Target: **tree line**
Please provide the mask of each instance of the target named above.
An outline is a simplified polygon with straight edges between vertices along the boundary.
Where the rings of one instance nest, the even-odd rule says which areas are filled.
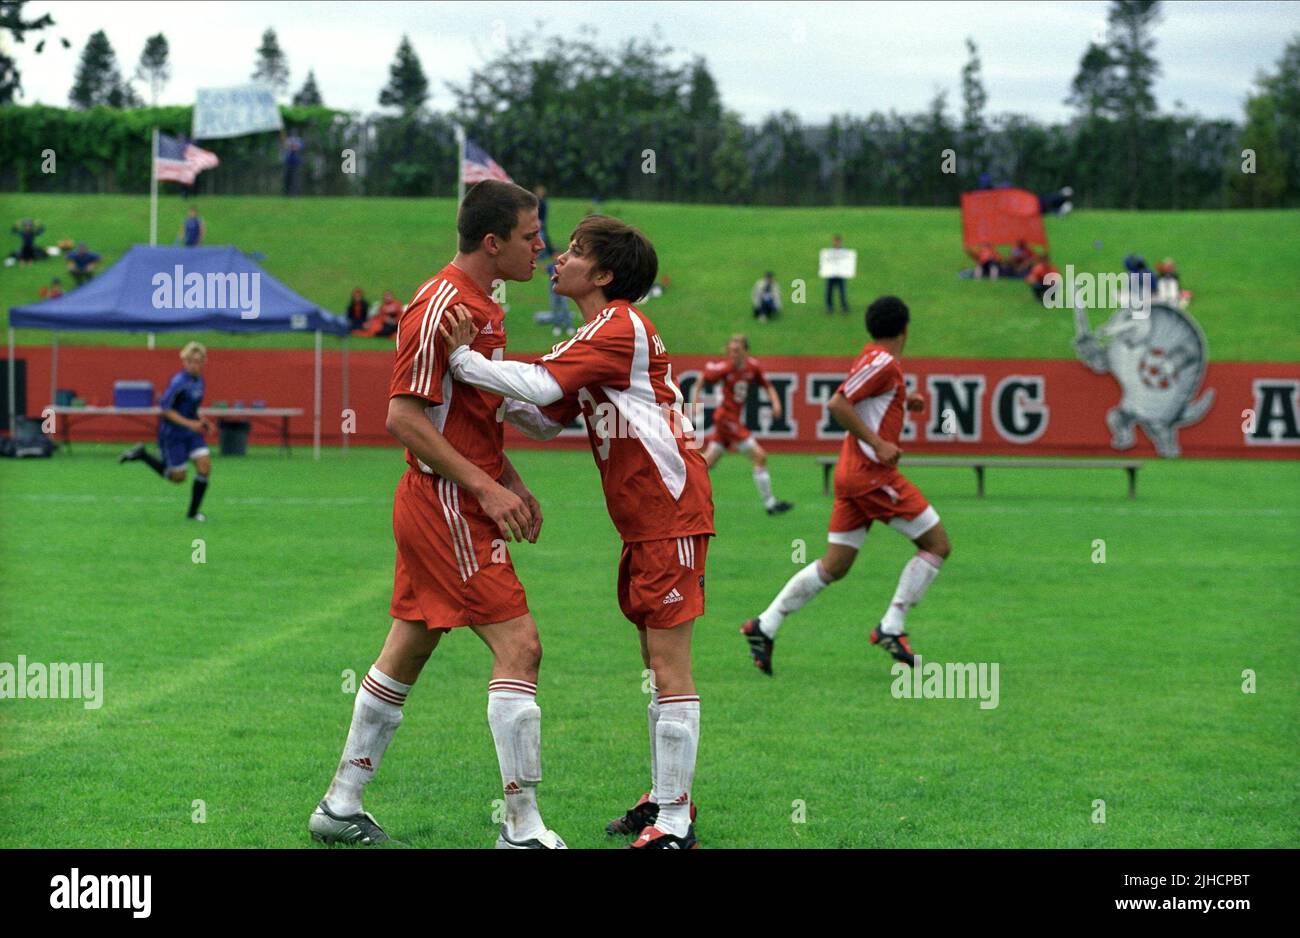
[[[308,144],[302,191],[311,194],[446,196],[456,191],[457,122],[521,184],[543,183],[557,196],[790,205],[954,205],[961,190],[1005,182],[1042,192],[1072,186],[1078,206],[1150,209],[1300,206],[1300,35],[1291,40],[1274,69],[1258,75],[1239,122],[1201,118],[1179,105],[1162,112],[1154,96],[1159,0],[1112,0],[1105,39],[1088,43],[1065,99],[1075,111],[1070,121],[1049,124],[1013,113],[989,115],[978,47],[969,38],[956,106],[940,91],[922,114],[838,114],[824,126],[806,127],[794,113],[782,110],[751,126],[726,106],[704,58],[685,58],[659,40],[637,38],[606,47],[590,37],[517,37],[460,83],[448,83],[449,107],[433,109],[433,91],[410,39],[403,35],[377,103],[389,111],[363,115],[326,108],[312,70],[284,113]],[[190,108],[147,108],[121,72],[106,34],[99,30],[86,42],[69,97],[71,108],[24,108],[11,104],[21,78],[0,60],[0,126],[0,189],[137,192],[148,185],[148,159],[132,151],[155,123],[171,134],[188,132]],[[212,142],[223,168],[200,176],[200,192],[269,193],[277,191],[278,140],[262,136]],[[273,29],[264,32],[249,77],[288,95],[290,68]],[[47,142],[81,171],[46,175],[12,164],[18,140]],[[166,37],[149,37],[134,74],[156,101],[170,76]],[[49,17],[23,22],[20,0],[0,0],[0,25],[18,37],[53,25]],[[342,151],[353,153],[350,173]]]

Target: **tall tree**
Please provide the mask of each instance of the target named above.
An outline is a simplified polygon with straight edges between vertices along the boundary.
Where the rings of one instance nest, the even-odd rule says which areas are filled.
[[[279,44],[275,31],[269,27],[262,36],[261,44],[257,50],[255,68],[251,76],[254,81],[267,85],[275,91],[277,97],[283,95],[289,86],[289,67],[286,56]]]
[[[73,86],[69,95],[70,102],[76,107],[85,109],[100,105],[119,108],[138,106],[139,100],[132,89],[122,79],[115,54],[104,31],[98,30],[89,37],[78,65]]]
[[[1262,75],[1258,80],[1261,89],[1273,99],[1278,139],[1286,160],[1287,194],[1287,204],[1294,205],[1300,202],[1300,33],[1290,39],[1277,65],[1275,73]]]
[[[1081,60],[1066,103],[1076,107],[1083,117],[1097,117],[1112,113],[1117,103],[1118,91],[1116,86],[1115,61],[1105,46],[1090,43]]]
[[[0,38],[6,33],[12,36],[15,42],[21,44],[25,42],[25,34],[42,30],[55,24],[52,16],[47,13],[35,19],[23,20],[22,8],[27,0],[0,0]],[[6,49],[0,43],[0,105],[11,104],[22,93],[21,76],[14,59],[9,56]],[[36,47],[37,54],[42,51],[44,44],[43,39]],[[69,44],[65,38],[62,42],[66,48]]]
[[[968,168],[968,175],[972,180],[983,169],[986,156],[984,142],[986,132],[984,111],[987,101],[987,95],[982,79],[982,69],[977,47],[973,39],[967,36],[966,43],[968,59],[961,72],[963,110],[961,132],[961,145]]]
[[[135,78],[148,83],[151,95],[151,105],[156,107],[162,90],[170,78],[169,49],[168,42],[163,34],[159,33],[148,38],[137,65]]]
[[[292,97],[293,106],[322,106],[323,101],[314,76],[314,70],[309,69],[305,83],[299,91]]]
[[[1160,0],[1113,0],[1108,13],[1108,36],[1113,57],[1119,70],[1116,88],[1120,94],[1115,106],[1125,130],[1128,165],[1128,200],[1130,208],[1137,208],[1141,197],[1143,179],[1142,154],[1145,141],[1145,123],[1157,113],[1153,82],[1161,70],[1153,55],[1155,44],[1153,30],[1160,17]]]
[[[379,105],[396,107],[405,114],[417,111],[423,106],[429,97],[428,82],[419,59],[407,36],[403,34],[395,58],[390,68],[390,79],[388,85],[380,91]]]

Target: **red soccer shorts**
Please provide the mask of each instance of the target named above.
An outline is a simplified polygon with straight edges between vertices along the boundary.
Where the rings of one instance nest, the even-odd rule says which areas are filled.
[[[716,442],[727,450],[742,448],[752,438],[752,434],[748,427],[740,420],[724,416],[715,416],[713,432],[710,442]]]
[[[639,628],[669,629],[699,617],[704,613],[704,576],[709,534],[657,540],[624,543],[619,563],[618,594],[620,606],[626,618]]]
[[[917,487],[897,472],[887,483],[861,495],[847,496],[836,494],[829,525],[830,538],[832,542],[861,547],[861,540],[839,535],[865,534],[873,521],[881,521],[889,524],[914,540],[939,521],[929,503]]]
[[[503,622],[528,612],[527,600],[497,525],[482,510],[475,498],[448,480],[412,469],[402,475],[395,494],[393,524],[397,550],[391,615],[399,619],[424,622],[430,630]]]

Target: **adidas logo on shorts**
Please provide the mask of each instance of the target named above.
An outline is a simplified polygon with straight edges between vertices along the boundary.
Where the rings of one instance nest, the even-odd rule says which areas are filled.
[[[684,598],[676,588],[673,588],[663,601],[665,605],[684,601]]]

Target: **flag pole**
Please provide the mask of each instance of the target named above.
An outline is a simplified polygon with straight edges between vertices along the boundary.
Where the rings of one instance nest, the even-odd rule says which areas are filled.
[[[454,127],[458,150],[457,173],[458,179],[457,202],[457,208],[464,201],[465,188],[463,176],[463,171],[465,155],[465,135],[464,128],[459,124],[455,124]]]
[[[159,134],[158,127],[154,126],[152,131],[151,156],[151,186],[150,193],[151,205],[150,228],[150,246],[157,246],[157,177],[156,172],[157,166]]]
[[[158,157],[159,131],[156,124],[152,130],[151,153],[150,223],[150,247],[157,246],[157,217],[158,195],[157,163]],[[147,348],[151,350],[155,347],[155,335],[151,330],[147,335]]]

